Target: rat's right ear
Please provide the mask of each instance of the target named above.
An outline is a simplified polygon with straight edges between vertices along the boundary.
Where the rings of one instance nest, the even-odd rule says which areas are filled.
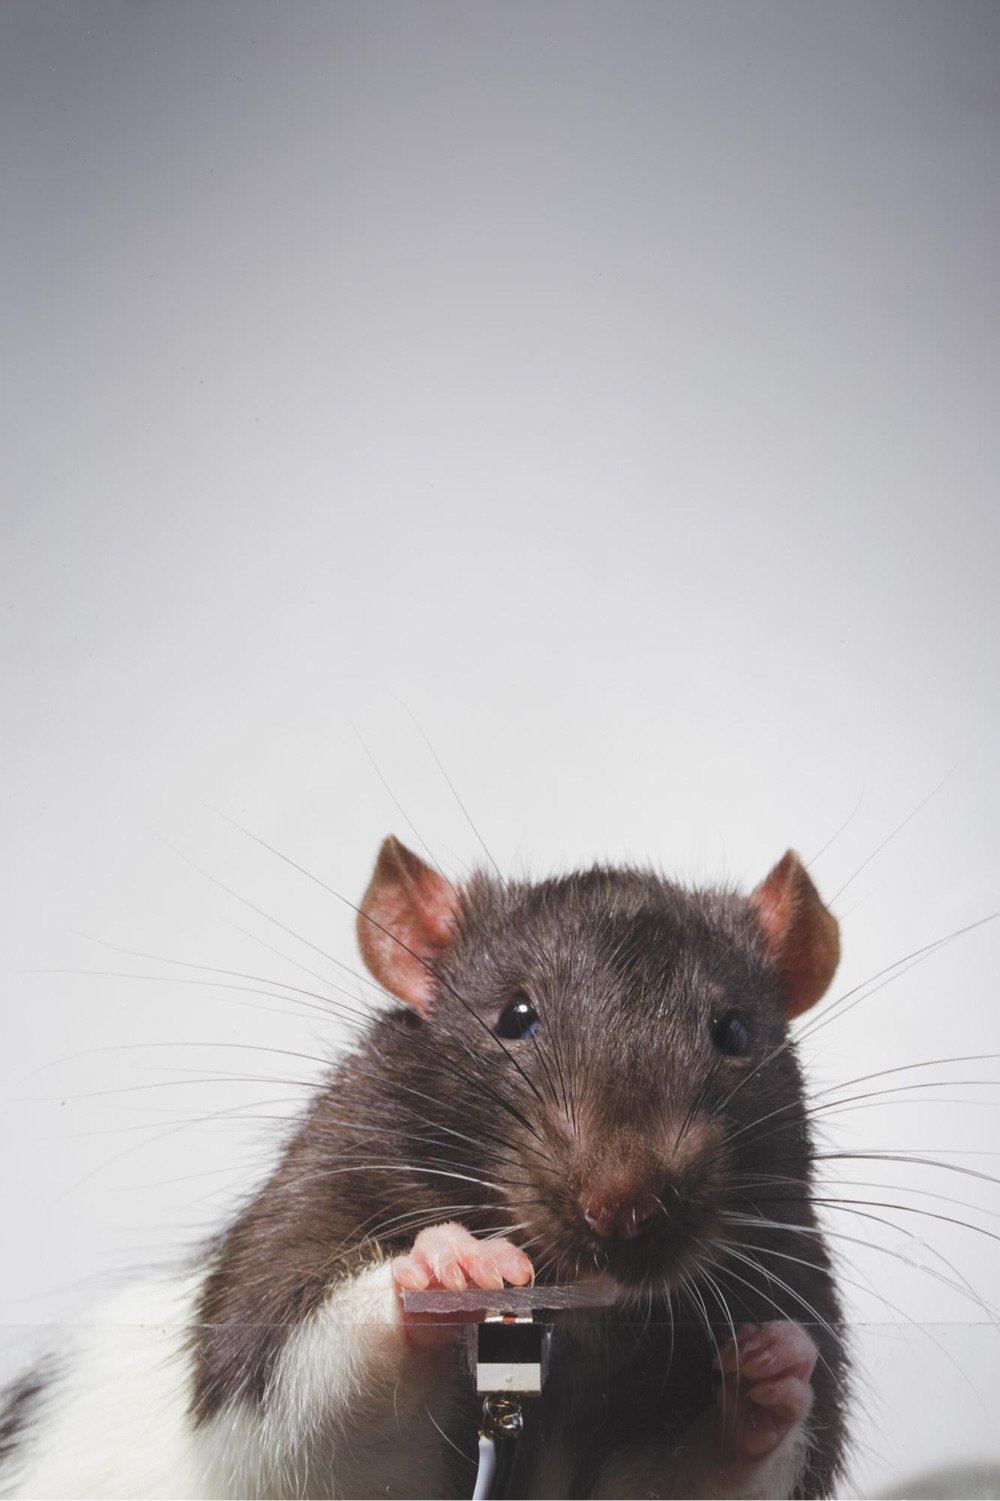
[[[426,1017],[434,995],[434,977],[430,965],[443,953],[457,926],[459,895],[447,881],[391,835],[382,844],[372,877],[360,906],[357,927],[360,951],[368,968],[378,983]]]

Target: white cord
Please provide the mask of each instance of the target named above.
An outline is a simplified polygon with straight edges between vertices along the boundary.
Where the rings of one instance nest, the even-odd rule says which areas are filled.
[[[494,1442],[491,1438],[481,1435],[479,1439],[479,1465],[473,1497],[473,1501],[488,1501],[492,1493],[492,1488],[496,1466],[496,1451]]]

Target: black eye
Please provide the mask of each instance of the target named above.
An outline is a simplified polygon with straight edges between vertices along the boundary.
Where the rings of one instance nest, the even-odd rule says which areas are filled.
[[[734,1012],[712,1021],[712,1040],[716,1047],[723,1053],[730,1056],[739,1056],[748,1052],[750,1047],[750,1035],[748,1029]]]
[[[510,1000],[501,1013],[495,1028],[496,1036],[507,1039],[520,1039],[531,1036],[538,1030],[540,1023],[537,1013],[530,999],[523,993],[518,993]]]

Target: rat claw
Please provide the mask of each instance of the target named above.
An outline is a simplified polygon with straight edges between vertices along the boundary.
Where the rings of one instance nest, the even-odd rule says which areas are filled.
[[[504,1286],[504,1278],[497,1263],[489,1257],[481,1255],[470,1259],[466,1269],[471,1275],[471,1279],[474,1285],[480,1288],[497,1290]]]
[[[529,1257],[511,1242],[503,1239],[493,1239],[482,1243],[483,1250],[488,1251],[499,1272],[506,1281],[514,1285],[525,1285],[534,1283],[534,1268]]]
[[[406,1290],[421,1291],[427,1288],[430,1278],[428,1271],[411,1255],[397,1257],[393,1263],[393,1277],[398,1287]]]
[[[753,1347],[760,1330],[760,1326],[748,1323],[738,1325],[735,1331],[735,1337],[730,1339],[717,1350],[713,1363],[714,1368],[724,1371],[740,1372],[744,1367],[746,1356]]]

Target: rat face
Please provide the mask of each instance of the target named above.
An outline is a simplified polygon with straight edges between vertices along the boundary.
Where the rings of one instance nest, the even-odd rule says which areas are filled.
[[[565,1280],[592,1273],[610,1274],[624,1289],[675,1289],[708,1268],[727,1244],[725,1211],[753,1206],[753,1193],[777,1173],[806,1193],[810,1158],[799,1073],[787,1040],[787,1019],[822,993],[837,961],[836,927],[796,858],[788,855],[749,899],[726,892],[688,892],[652,874],[600,869],[536,885],[506,885],[480,875],[460,894],[395,841],[387,842],[362,911],[361,944],[373,972],[418,1012],[426,1041],[421,1091],[446,1103],[433,1161],[449,1156],[466,1178],[479,1180],[480,1225],[512,1234],[534,1257],[539,1278]]]

